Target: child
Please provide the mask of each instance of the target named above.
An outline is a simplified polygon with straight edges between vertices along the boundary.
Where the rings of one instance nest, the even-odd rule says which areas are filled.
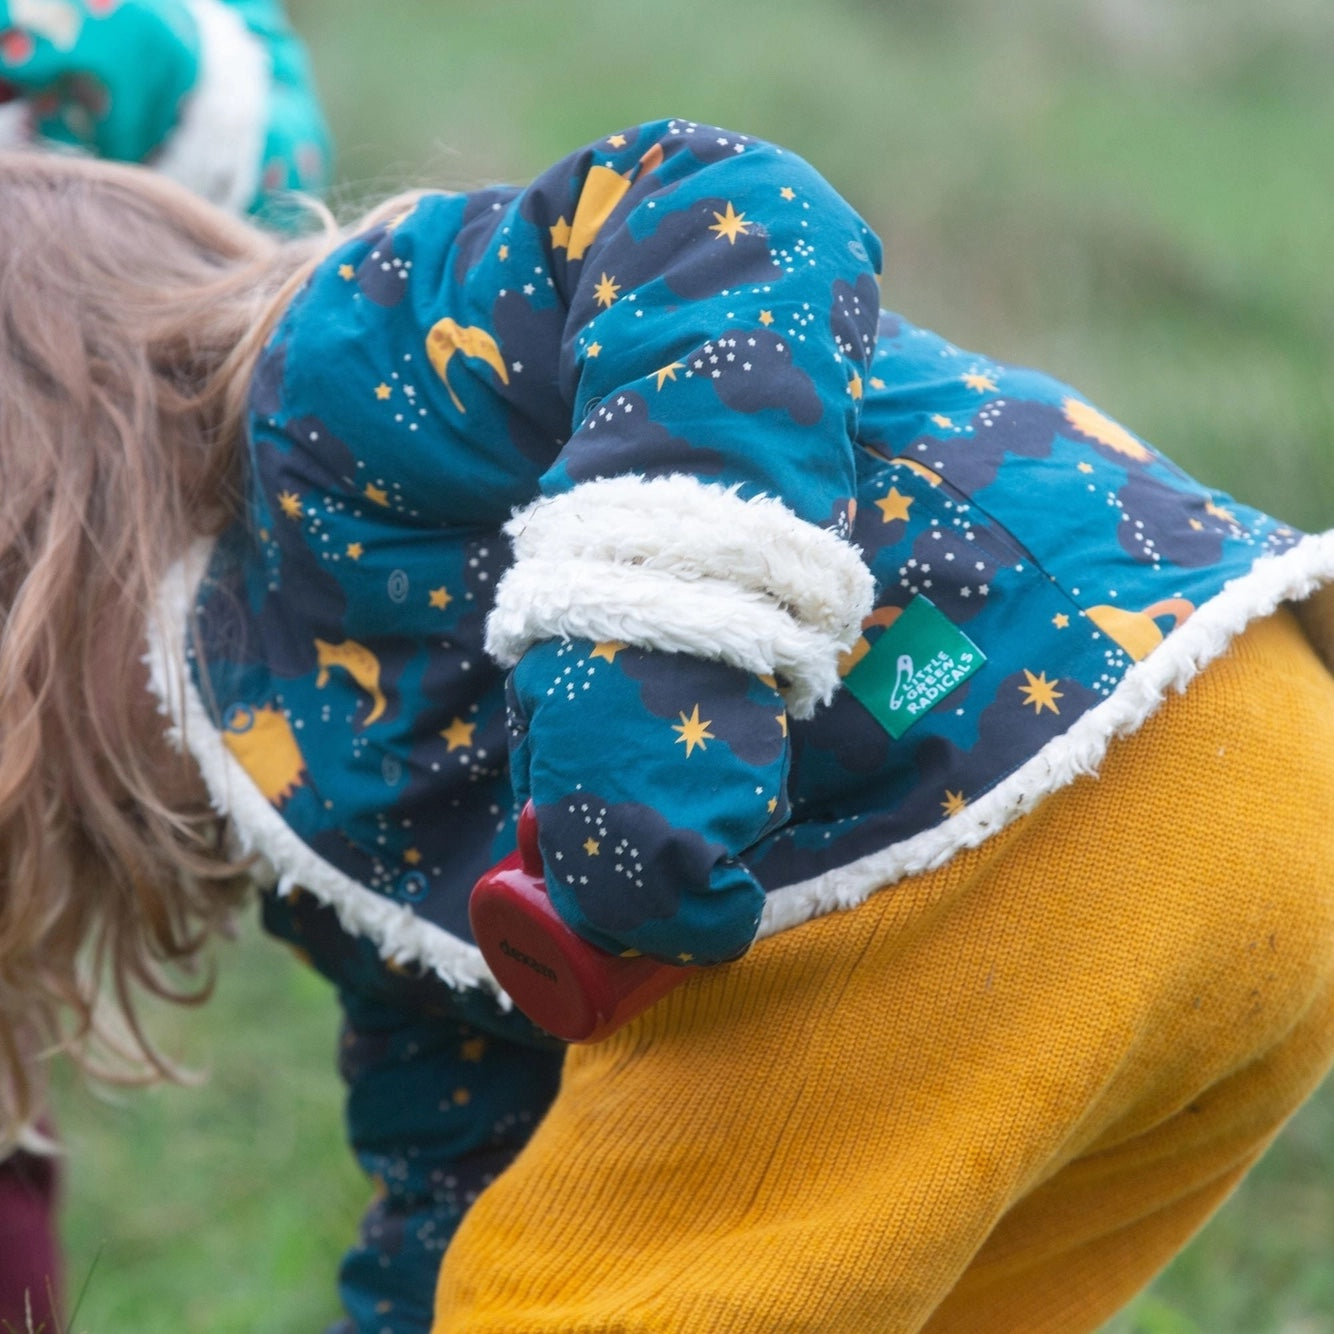
[[[1316,587],[1334,579],[1334,536],[1308,537],[1199,486],[1067,388],[960,350],[878,309],[876,238],[797,157],[744,136],[673,119],[608,136],[519,189],[394,200],[345,238],[275,243],[140,172],[85,163],[0,160],[3,287],[0,800],[5,863],[0,1016],[11,1123],[40,1105],[17,1057],[69,1007],[95,1021],[74,957],[87,941],[120,990],[195,950],[245,874],[263,882],[265,922],[339,986],[351,1141],[380,1191],[341,1280],[349,1330],[1093,1330],[1200,1226],[1318,1080],[1334,1047],[1334,848],[1310,835],[1334,818],[1334,682],[1288,604],[1316,622]],[[516,801],[532,798],[554,906],[591,943],[709,967],[610,1040],[565,1055],[495,996],[466,924],[469,886],[513,845]]]

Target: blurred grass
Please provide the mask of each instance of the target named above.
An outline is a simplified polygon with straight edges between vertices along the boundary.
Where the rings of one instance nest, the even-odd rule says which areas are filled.
[[[1334,524],[1334,264],[1330,265],[1334,8],[1323,1],[1025,0],[1021,3],[738,0],[734,4],[497,0],[482,6],[445,0],[292,0],[292,13],[308,38],[343,157],[339,200],[346,209],[413,182],[454,186],[527,178],[570,148],[641,119],[678,114],[773,138],[805,154],[858,206],[886,240],[885,303],[966,346],[1058,373],[1212,485],[1308,528]],[[340,1141],[341,1096],[332,1069],[335,1018],[328,990],[280,951],[250,934],[224,949],[221,993],[203,1014],[163,1016],[171,1045],[213,1072],[204,1089],[161,1089],[104,1103],[65,1086],[60,1115],[73,1152],[67,1224],[72,1290],[100,1251],[79,1329],[270,1334],[317,1330],[334,1315],[333,1270],[367,1196]],[[1211,1225],[1107,1334],[1314,1334],[1334,1328],[1334,1085],[1326,1085]]]

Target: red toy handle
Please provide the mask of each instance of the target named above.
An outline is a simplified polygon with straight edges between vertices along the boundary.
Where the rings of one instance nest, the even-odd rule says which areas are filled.
[[[498,982],[525,1014],[546,1031],[569,1042],[594,1042],[605,1038],[693,974],[694,968],[668,966],[643,956],[625,958],[606,953],[578,937],[555,912],[547,893],[532,802],[527,802],[520,813],[517,850],[483,875],[471,893],[469,913],[474,938]]]

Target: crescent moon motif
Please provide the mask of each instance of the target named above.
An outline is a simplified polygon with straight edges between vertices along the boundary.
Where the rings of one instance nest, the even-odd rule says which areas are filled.
[[[336,644],[316,638],[314,642],[319,670],[315,683],[320,690],[328,684],[331,667],[342,667],[355,683],[371,697],[371,710],[359,726],[364,729],[380,718],[387,708],[387,700],[380,687],[380,662],[372,651],[356,641],[348,640]]]
[[[484,329],[476,326],[462,326],[451,318],[444,318],[435,323],[427,335],[426,349],[429,360],[444,384],[454,405],[460,413],[466,413],[466,408],[451,385],[448,376],[449,362],[456,353],[482,360],[494,370],[502,383],[508,385],[508,372],[494,337]]]

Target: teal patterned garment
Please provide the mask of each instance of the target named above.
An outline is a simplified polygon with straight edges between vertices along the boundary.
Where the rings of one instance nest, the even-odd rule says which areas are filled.
[[[330,152],[328,136],[303,45],[290,27],[278,0],[0,0],[0,85],[19,97],[7,110],[8,136],[88,151],[110,159],[156,165],[218,202],[267,214],[281,208],[281,195],[292,190],[319,192],[327,182]],[[197,121],[186,142],[173,143],[194,112]]]
[[[605,948],[700,964],[734,957],[756,936],[857,901],[881,883],[981,837],[1137,722],[1167,685],[1144,686],[1181,645],[1196,665],[1240,626],[1330,559],[1289,527],[1206,489],[1059,382],[958,349],[877,306],[878,242],[848,205],[797,156],[744,136],[672,119],[616,133],[562,161],[527,188],[426,195],[330,255],[284,315],[255,373],[249,513],[216,549],[198,597],[215,734],[193,743],[221,798],[235,801],[238,770],[264,799],[232,812],[287,885],[303,884],[385,951],[464,985],[486,980],[467,931],[466,898],[477,875],[513,848],[516,800],[534,799],[552,900],[578,932]]]
[[[343,244],[317,268],[263,349],[252,386],[247,512],[163,600],[198,613],[198,641],[182,629],[163,654],[190,660],[195,689],[177,703],[176,723],[241,838],[274,868],[264,923],[337,984],[347,1017],[343,1048],[350,1140],[378,1195],[341,1275],[346,1331],[426,1331],[439,1256],[469,1201],[518,1151],[555,1090],[560,1051],[496,997],[467,925],[467,896],[478,875],[514,848],[518,803],[535,802],[549,889],[561,916],[593,943],[682,963],[716,962],[976,843],[1098,758],[1256,615],[1334,575],[1334,548],[1203,487],[1061,383],[966,352],[878,307],[879,246],[867,227],[808,165],[778,147],[685,120],[628,128],[571,155],[526,187],[424,195]]]

